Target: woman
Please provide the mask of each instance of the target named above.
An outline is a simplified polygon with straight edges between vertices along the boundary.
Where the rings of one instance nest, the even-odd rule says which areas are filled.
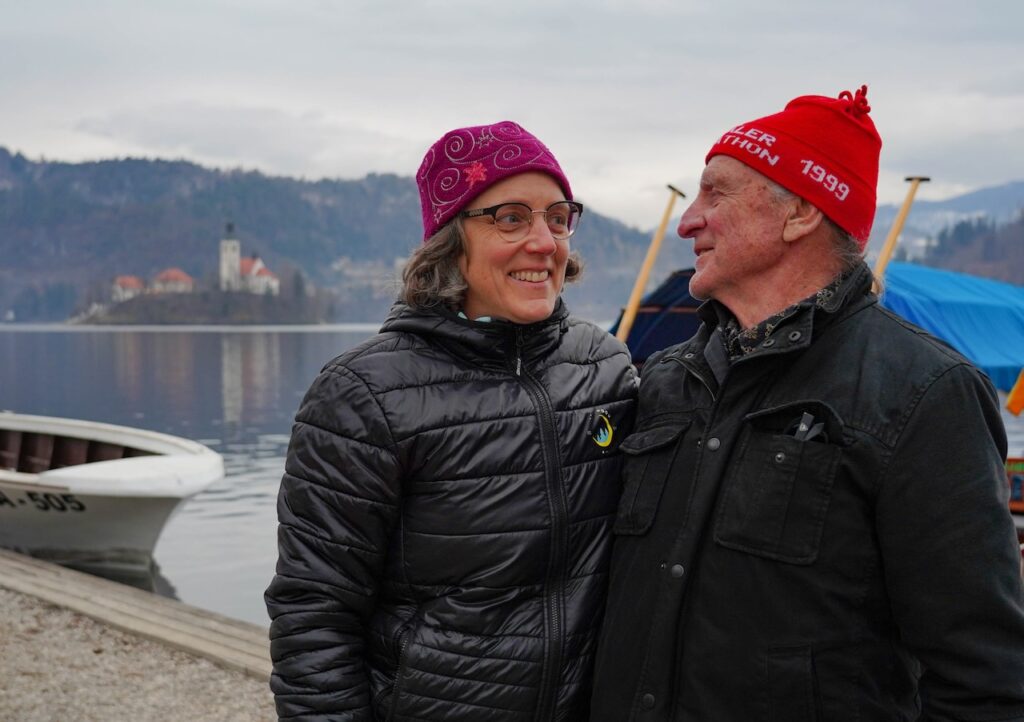
[[[559,296],[564,283],[578,277],[581,263],[570,252],[569,239],[582,212],[556,159],[540,141],[513,122],[452,130],[430,148],[417,175],[426,241],[405,266],[403,293],[378,335],[326,365],[298,410],[279,498],[279,563],[265,598],[271,618],[272,686],[282,719],[536,722],[586,719],[593,654],[606,583],[611,523],[619,493],[617,443],[632,415],[636,385],[626,349],[601,329],[569,316]]]

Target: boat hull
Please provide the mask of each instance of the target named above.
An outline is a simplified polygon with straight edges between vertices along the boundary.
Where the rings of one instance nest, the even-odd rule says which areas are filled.
[[[118,569],[131,572],[150,568],[153,552],[163,527],[180,505],[223,477],[223,462],[219,454],[196,442],[150,431],[75,420],[0,413],[0,446],[8,453],[0,468],[0,546],[72,566],[87,569]]]
[[[153,551],[164,525],[184,500],[176,497],[116,497],[69,493],[58,488],[27,489],[25,484],[14,486],[0,482],[0,546],[56,562],[75,566],[123,568],[129,570],[146,569],[151,565]]]

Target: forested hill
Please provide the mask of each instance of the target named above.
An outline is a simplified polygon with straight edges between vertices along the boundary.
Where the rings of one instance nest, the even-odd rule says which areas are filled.
[[[245,256],[259,255],[281,281],[282,295],[315,287],[332,296],[332,320],[376,321],[383,318],[394,295],[396,268],[421,241],[419,200],[413,178],[376,173],[357,180],[310,180],[268,176],[254,171],[209,169],[187,161],[128,159],[81,163],[34,161],[0,148],[0,320],[61,320],[95,300],[105,299],[116,275],[134,275],[148,281],[166,267],[179,267],[208,289],[216,276],[219,244],[227,222],[233,222]],[[939,202],[917,201],[908,220],[898,253],[932,265],[992,276],[1019,284],[1024,277],[1024,182],[1015,182]],[[602,321],[613,319],[626,300],[650,239],[651,229],[638,230],[603,215],[589,204],[573,244],[588,265],[582,282],[566,291],[571,308],[581,316]],[[652,279],[653,284],[675,269],[692,265],[691,243],[679,241],[670,227]],[[894,206],[880,206],[869,254],[877,251],[897,211]]]
[[[165,267],[179,267],[197,279],[210,279],[216,271],[218,244],[227,222],[234,222],[244,255],[257,255],[287,283],[298,270],[320,288],[345,290],[361,272],[365,280],[374,264],[392,275],[396,263],[420,243],[421,229],[419,202],[413,178],[376,173],[359,180],[307,180],[268,176],[252,171],[210,169],[185,161],[127,159],[82,163],[33,161],[0,147],[0,318],[7,308],[26,309],[26,293],[55,318],[81,303],[89,288],[107,285],[116,275],[129,274],[148,279]],[[575,243],[588,264],[586,280],[568,294],[573,306],[593,318],[613,316],[624,302],[649,240],[649,231],[635,230],[588,207]],[[664,260],[665,271],[691,262],[688,244],[676,243]],[[340,311],[341,318],[350,319],[366,304],[352,303],[350,312]]]
[[[256,172],[211,170],[185,161],[127,159],[75,164],[31,161],[0,148],[0,249],[7,267],[30,271],[59,267],[104,270],[116,268],[142,275],[173,264],[196,276],[212,269],[214,252],[227,220],[234,221],[247,251],[257,250],[269,263],[288,258],[315,276],[341,256],[360,259],[405,254],[416,240],[415,231],[419,223],[417,195],[411,179],[388,175],[371,175],[359,181],[307,181],[262,175]]]

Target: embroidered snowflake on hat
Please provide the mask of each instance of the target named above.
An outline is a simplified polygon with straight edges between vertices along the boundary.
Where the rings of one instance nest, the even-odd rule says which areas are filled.
[[[480,161],[476,161],[463,171],[465,175],[465,179],[471,187],[477,183],[486,180],[487,174],[487,169]]]

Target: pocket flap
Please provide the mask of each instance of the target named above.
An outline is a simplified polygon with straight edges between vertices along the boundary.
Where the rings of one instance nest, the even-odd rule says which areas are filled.
[[[778,406],[762,409],[748,414],[743,418],[756,429],[777,434],[791,434],[804,413],[810,414],[816,422],[824,423],[824,433],[818,437],[817,441],[826,441],[841,446],[846,446],[850,443],[846,436],[846,426],[839,414],[827,403],[816,400],[804,400],[791,402]]]
[[[675,441],[690,425],[688,420],[687,422],[670,426],[663,426],[633,433],[621,442],[619,449],[622,453],[629,455],[641,455],[658,449],[668,445]]]

